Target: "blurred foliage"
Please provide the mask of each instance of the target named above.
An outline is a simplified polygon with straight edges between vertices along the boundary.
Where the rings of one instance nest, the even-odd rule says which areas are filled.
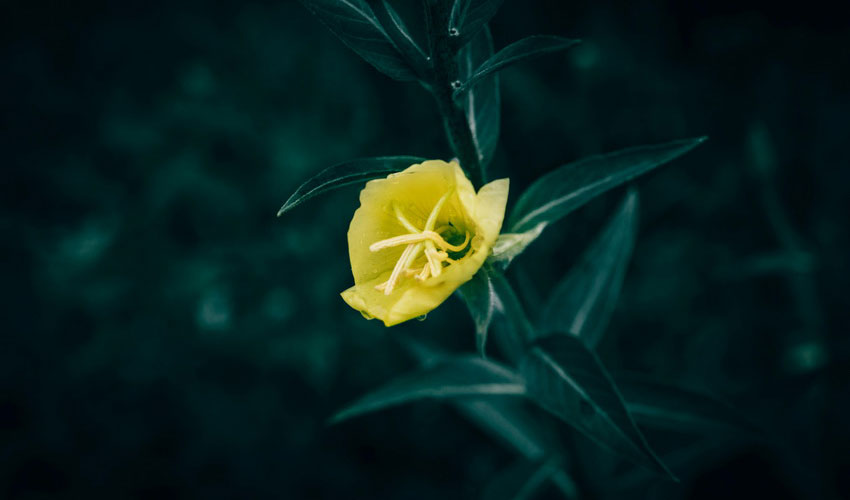
[[[0,496],[11,498],[111,497],[466,498],[483,492],[493,477],[516,466],[514,455],[445,406],[422,402],[327,428],[325,421],[343,403],[416,364],[396,334],[351,312],[337,294],[351,283],[344,234],[357,201],[356,188],[342,189],[275,220],[280,203],[308,176],[349,158],[405,154],[438,159],[448,151],[437,111],[419,86],[394,82],[354,56],[296,2],[33,3],[10,6],[2,34],[4,180],[0,185],[5,321],[0,363]],[[845,125],[849,111],[845,22],[826,3],[803,10],[774,4],[715,2],[709,6],[646,0],[616,4],[506,1],[490,25],[496,50],[536,32],[582,38],[580,47],[502,71],[502,127],[490,177],[510,176],[515,195],[551,168],[587,155],[703,133],[711,137],[698,153],[640,180],[641,212],[634,253],[612,321],[598,351],[611,369],[635,371],[705,389],[733,403],[778,443],[647,432],[681,484],[643,477],[580,439],[565,441],[578,460],[579,489],[620,497],[841,497],[850,489],[847,326],[850,322],[847,148]],[[613,192],[547,229],[547,240],[514,260],[512,274],[533,313],[576,260],[623,197]],[[410,335],[466,351],[474,350],[474,324],[455,298],[421,321],[403,327]],[[393,3],[416,35],[419,2],[404,0]]]

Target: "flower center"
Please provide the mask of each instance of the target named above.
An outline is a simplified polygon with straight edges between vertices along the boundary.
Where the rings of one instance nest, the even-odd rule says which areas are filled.
[[[443,233],[454,231],[453,226],[447,225],[435,229],[438,216],[444,205],[454,190],[444,194],[437,202],[431,211],[423,229],[421,230],[408,221],[397,205],[393,204],[395,215],[399,222],[409,233],[375,242],[369,248],[373,253],[385,249],[405,245],[404,250],[394,267],[389,279],[374,288],[389,296],[397,285],[402,277],[413,277],[421,282],[432,276],[440,276],[443,267],[457,262],[450,257],[448,252],[456,253],[464,251],[470,242],[470,235],[467,230],[462,244],[454,245],[450,243],[443,237]],[[426,259],[421,268],[414,267],[415,260],[423,253]]]

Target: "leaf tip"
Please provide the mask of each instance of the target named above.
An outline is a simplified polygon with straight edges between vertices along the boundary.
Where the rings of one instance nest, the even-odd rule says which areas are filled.
[[[287,212],[294,206],[288,202],[286,202],[278,211],[276,215],[278,217],[280,217]]]
[[[288,212],[293,208],[301,203],[302,199],[296,199],[298,193],[296,192],[288,198],[277,212],[277,218]]]

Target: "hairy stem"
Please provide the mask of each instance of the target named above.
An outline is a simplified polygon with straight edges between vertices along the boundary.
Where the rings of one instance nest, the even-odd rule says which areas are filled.
[[[425,0],[426,12],[434,70],[432,84],[430,90],[435,99],[444,123],[449,142],[462,167],[476,188],[480,187],[484,181],[483,172],[470,128],[463,109],[452,99],[453,83],[458,81],[458,68],[449,28],[450,2],[443,0]]]

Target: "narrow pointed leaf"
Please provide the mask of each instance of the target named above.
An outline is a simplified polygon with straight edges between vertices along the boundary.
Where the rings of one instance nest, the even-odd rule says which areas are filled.
[[[634,244],[637,226],[638,196],[636,190],[631,190],[616,213],[597,237],[551,294],[542,313],[540,333],[558,332],[568,332],[579,337],[592,349],[597,345],[606,328],[617,301]]]
[[[508,66],[519,62],[536,58],[549,53],[566,50],[578,44],[581,40],[569,39],[557,36],[541,35],[535,35],[517,41],[501,50],[479,66],[471,76],[461,82],[461,86],[455,90],[453,96],[457,98],[474,86],[480,81],[494,73]]]
[[[330,419],[330,423],[336,423],[360,415],[427,398],[442,399],[465,397],[520,395],[524,394],[524,386],[521,379],[515,373],[500,365],[480,358],[468,357],[450,360],[403,375],[386,385],[367,395],[340,411]]]
[[[485,167],[491,160],[498,142],[500,123],[500,84],[498,74],[494,73],[480,81],[476,88],[469,89],[462,98],[462,104],[478,155],[479,162]],[[475,70],[493,55],[493,44],[489,30],[486,26],[478,32],[473,40],[460,51],[458,58],[460,80],[465,81],[472,77]]]
[[[505,356],[512,361],[518,361],[525,349],[525,345],[534,337],[534,328],[526,313],[522,304],[513,287],[502,272],[488,266],[487,271],[496,294],[499,298],[503,308],[498,311],[497,321],[494,321],[497,339],[502,339],[500,346],[504,351]]]
[[[496,13],[504,0],[455,0],[450,14],[449,25],[450,33],[454,33],[457,41],[454,47],[459,48],[472,40],[486,25]]]
[[[520,371],[526,381],[528,396],[543,408],[557,416],[601,445],[624,457],[664,475],[674,477],[651,449],[629,413],[615,385],[597,357],[575,336],[558,334],[540,339],[532,346],[521,364]]]
[[[390,3],[385,0],[382,2],[386,18],[383,24],[388,35],[408,63],[420,77],[425,77],[427,69],[430,65],[428,57],[413,38],[403,20]]]
[[[476,327],[476,344],[480,353],[485,353],[485,344],[488,338],[488,327],[494,326],[496,343],[503,355],[511,361],[517,361],[524,349],[524,345],[533,335],[533,327],[512,287],[502,273],[491,266],[485,264],[473,278],[459,289],[459,293],[468,307]]]
[[[539,223],[551,223],[565,216],[597,196],[682,155],[705,141],[705,137],[670,142],[662,144],[632,148],[608,154],[593,156],[563,166],[541,177],[530,186],[521,196],[513,210],[507,226],[510,232],[524,232],[536,227]]]
[[[411,165],[425,161],[425,159],[411,156],[388,156],[353,160],[335,165],[322,171],[301,185],[287,200],[278,212],[279,216],[305,201],[325,192],[354,183],[359,183],[403,170]]]
[[[402,81],[415,81],[417,77],[413,70],[404,59],[401,53],[380,23],[374,12],[365,0],[300,0],[303,4],[345,44],[377,69],[394,79]]]
[[[637,422],[643,425],[664,429],[705,433],[715,433],[719,430],[733,431],[749,433],[759,433],[758,429],[739,412],[725,402],[710,395],[637,374],[618,374],[616,379],[627,406]]]
[[[485,347],[490,324],[496,312],[503,310],[503,306],[495,291],[493,283],[488,273],[484,271],[475,274],[472,279],[457,291],[468,307],[474,323],[476,332],[476,347],[480,356],[485,357]]]

